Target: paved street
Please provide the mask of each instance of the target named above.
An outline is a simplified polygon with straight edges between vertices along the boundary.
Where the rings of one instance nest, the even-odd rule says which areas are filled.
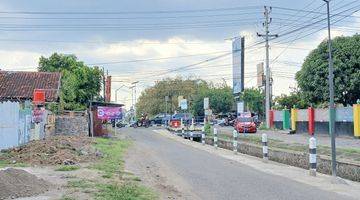
[[[341,196],[336,193],[326,191],[279,176],[273,175],[259,171],[251,167],[224,158],[177,142],[162,136],[150,129],[140,128],[136,129],[128,128],[124,128],[117,131],[122,135],[128,136],[135,140],[133,148],[129,150],[129,157],[130,161],[126,160],[126,169],[132,171],[138,176],[143,178],[144,183],[149,183],[148,179],[159,178],[159,183],[152,182],[156,186],[162,185],[158,191],[172,193],[171,198],[178,199],[202,199],[213,200],[248,199],[351,199],[344,196]],[[158,167],[157,171],[153,174],[147,174],[152,167]],[[168,198],[163,193],[162,198]],[[168,190],[161,190],[165,188],[172,188]],[[138,153],[131,152],[133,150]]]

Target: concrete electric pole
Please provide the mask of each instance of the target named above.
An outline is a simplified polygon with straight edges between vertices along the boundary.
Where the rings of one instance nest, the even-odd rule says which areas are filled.
[[[331,30],[330,25],[331,27],[330,18],[330,0],[323,0],[327,5],[327,11],[328,31],[328,59],[329,70],[328,68],[329,74],[328,78],[329,84],[329,133],[331,137],[331,146],[332,154],[331,152],[332,158],[332,176],[336,177],[336,172],[337,174],[336,167],[336,152],[335,131],[335,113],[334,92],[334,75],[333,71],[334,71],[333,67],[332,52]]]
[[[271,13],[271,7],[268,8],[266,5],[264,8],[265,9],[264,13],[265,19],[265,23],[264,21],[263,25],[265,29],[265,34],[261,34],[257,33],[257,34],[259,37],[263,37],[265,39],[266,55],[266,67],[265,65],[266,73],[266,81],[265,85],[266,99],[265,107],[266,121],[267,128],[270,128],[270,125],[269,112],[271,108],[271,103],[270,105],[271,99],[270,91],[271,93],[270,84],[270,76],[269,57],[269,38],[278,37],[278,35],[270,35],[269,32],[269,25],[271,22],[271,18],[269,18],[269,14]]]

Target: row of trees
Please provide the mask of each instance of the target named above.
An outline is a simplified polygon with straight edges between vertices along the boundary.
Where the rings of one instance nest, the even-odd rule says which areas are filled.
[[[204,116],[204,111],[203,106],[204,98],[208,97],[210,100],[210,107],[214,113],[225,113],[237,110],[236,109],[235,100],[232,92],[232,88],[225,84],[214,84],[210,82],[207,82],[201,79],[190,79],[192,78],[184,79],[179,77],[173,79],[169,78],[156,82],[155,85],[144,90],[139,98],[136,106],[137,106],[138,113],[147,113],[151,115],[154,115],[165,112],[172,113],[176,110],[179,110],[178,103],[178,96],[182,96],[188,100],[188,111],[197,116]],[[244,93],[239,97],[248,103],[246,105],[249,110],[261,114],[265,113],[263,104],[264,100],[264,95],[262,91],[258,89],[251,88],[249,89],[245,89]],[[169,102],[165,101],[165,96],[169,96]]]
[[[215,85],[200,79],[190,79],[192,78],[184,79],[179,77],[174,79],[168,78],[164,79],[155,83],[155,85],[144,90],[141,94],[136,105],[138,113],[146,113],[153,115],[164,112],[172,113],[176,110],[178,110],[178,97],[182,96],[188,100],[189,111],[196,115],[203,115],[203,97],[210,97],[210,105],[214,112],[220,112],[224,111],[227,112],[231,110],[233,105],[232,89],[225,85]],[[165,100],[166,96],[170,99],[167,103]]]

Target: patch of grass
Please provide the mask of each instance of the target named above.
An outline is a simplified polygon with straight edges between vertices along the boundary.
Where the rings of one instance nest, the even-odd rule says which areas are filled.
[[[133,177],[133,181],[141,182],[142,181],[141,178],[137,177]]]
[[[74,180],[68,181],[67,186],[67,187],[76,188],[84,189],[89,188],[93,186],[94,185],[90,183],[90,182],[83,179],[79,180]]]
[[[80,166],[76,165],[63,165],[54,170],[57,171],[74,171],[80,169]]]
[[[9,167],[27,167],[28,165],[24,163],[20,163],[20,162],[13,163],[7,160],[0,160],[0,168]]]
[[[95,148],[99,150],[103,153],[103,157],[100,162],[96,163],[92,167],[101,171],[104,172],[104,176],[107,178],[111,178],[115,173],[120,173],[123,167],[124,162],[123,159],[123,155],[128,147],[130,146],[131,142],[132,141],[126,140],[120,140],[101,138],[97,138],[96,141]]]
[[[101,200],[115,200],[113,199],[120,200],[153,200],[158,199],[158,196],[152,191],[145,187],[134,184],[119,185],[113,184],[100,184],[96,186],[99,190],[99,191],[96,195],[96,199]]]

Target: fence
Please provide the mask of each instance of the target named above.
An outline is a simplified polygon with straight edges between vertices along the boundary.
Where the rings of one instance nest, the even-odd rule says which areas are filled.
[[[32,122],[33,117],[33,113],[30,102],[26,101],[27,102],[22,103],[15,101],[8,101],[4,102],[0,102],[0,113],[3,113],[0,116],[0,149],[5,149],[18,146],[23,145],[27,143],[31,140],[36,140],[45,138],[45,126],[47,118],[47,112],[45,111],[41,122],[37,123]]]
[[[89,117],[86,111],[79,111],[77,112],[67,111],[60,114],[62,115],[56,116],[55,130],[55,134],[60,135],[81,135],[85,136],[89,135]]]
[[[286,109],[282,110],[271,110],[269,114],[273,116],[271,123],[273,128],[296,131],[298,133],[307,133],[312,134],[316,133],[323,134],[329,134],[329,113],[328,109],[319,109],[309,108],[307,109],[291,109],[290,111]],[[360,105],[355,104],[353,107],[342,107],[336,108],[335,129],[336,134],[341,135],[360,136],[360,117],[355,117],[360,115]]]

